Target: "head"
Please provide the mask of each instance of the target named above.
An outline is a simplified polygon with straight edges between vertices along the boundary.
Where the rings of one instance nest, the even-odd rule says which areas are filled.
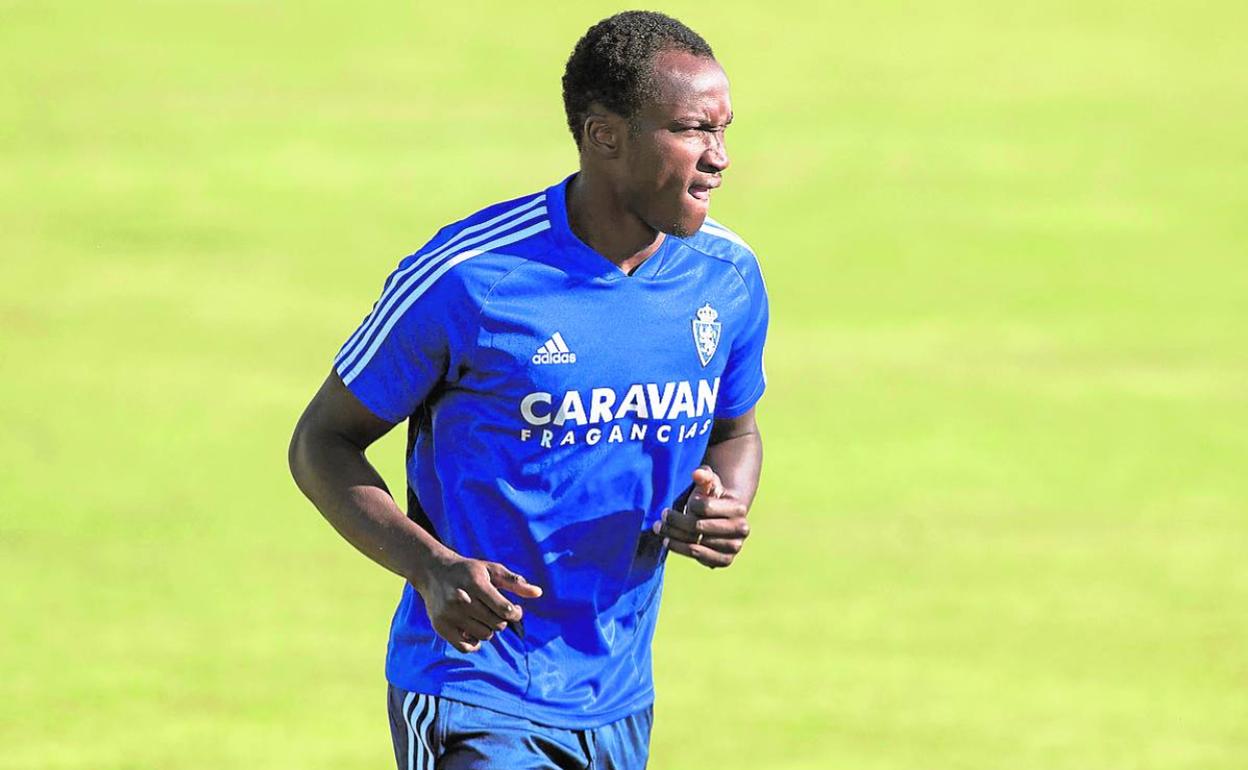
[[[683,237],[699,230],[707,214],[711,190],[718,186],[729,163],[724,142],[725,129],[732,119],[728,81],[707,42],[677,20],[659,13],[632,11],[615,15],[592,26],[574,48],[563,77],[563,93],[568,124],[580,152],[582,172],[605,178],[621,204],[653,229]]]

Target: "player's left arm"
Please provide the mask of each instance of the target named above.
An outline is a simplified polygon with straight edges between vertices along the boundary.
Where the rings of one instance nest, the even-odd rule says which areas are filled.
[[[762,461],[762,443],[753,408],[738,417],[715,420],[702,465],[693,472],[693,486],[682,510],[666,510],[656,532],[667,538],[670,551],[690,557],[710,568],[729,566],[741,551],[750,531],[747,516],[758,487]]]

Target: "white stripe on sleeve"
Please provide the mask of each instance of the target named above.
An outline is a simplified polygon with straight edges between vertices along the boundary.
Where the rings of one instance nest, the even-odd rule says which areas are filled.
[[[346,367],[351,365],[350,361],[377,327],[398,298],[420,275],[413,276],[413,272],[423,272],[425,268],[457,246],[469,247],[495,236],[513,226],[545,214],[545,207],[533,208],[546,201],[544,193],[530,202],[509,210],[486,221],[462,230],[444,244],[426,254],[421,255],[406,267],[391,276],[373,310],[343,347],[334,362]],[[466,236],[513,217],[513,220],[464,242]]]
[[[406,310],[419,299],[432,284],[453,267],[467,260],[493,249],[515,243],[550,228],[551,224],[548,220],[544,220],[522,230],[511,233],[484,244],[480,248],[469,250],[451,257],[440,263],[439,267],[430,274],[391,312],[387,315],[386,320],[367,349],[352,362],[344,362],[339,368],[340,372],[350,366],[349,370],[342,374],[343,382],[349,385],[368,363]],[[423,276],[419,274],[411,277],[407,283],[413,283]]]

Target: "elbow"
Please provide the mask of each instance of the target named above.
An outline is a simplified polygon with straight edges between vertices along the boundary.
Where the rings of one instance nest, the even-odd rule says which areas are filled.
[[[319,480],[324,473],[318,470],[318,459],[323,455],[319,450],[316,431],[308,425],[306,419],[302,418],[292,433],[287,452],[287,458],[290,475],[299,491],[315,504],[317,500],[317,490],[322,486]]]
[[[295,482],[302,488],[301,478],[306,467],[308,432],[303,418],[301,418],[293,430],[287,451],[287,460],[290,473]]]

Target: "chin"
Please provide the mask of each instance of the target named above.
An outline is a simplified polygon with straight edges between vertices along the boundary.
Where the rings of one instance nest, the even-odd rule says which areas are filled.
[[[664,230],[669,234],[681,238],[686,238],[694,234],[700,230],[704,222],[707,214],[704,210],[695,214],[691,214],[678,219],[671,224],[670,228]]]
[[[688,201],[678,201],[673,205],[666,205],[661,207],[652,207],[641,216],[644,222],[655,230],[681,238],[689,237],[700,230],[707,216],[709,207],[690,198]]]

